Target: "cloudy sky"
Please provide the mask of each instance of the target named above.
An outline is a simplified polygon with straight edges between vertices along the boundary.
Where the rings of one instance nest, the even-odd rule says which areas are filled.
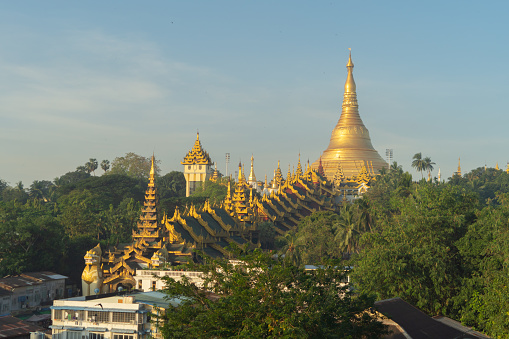
[[[507,18],[509,3],[493,1],[487,7],[476,1],[434,1],[420,2],[398,1],[124,1],[4,1],[0,5],[0,178],[13,185],[20,180],[28,187],[33,180],[51,180],[85,163],[91,158],[112,160],[130,151],[149,157],[154,151],[164,173],[182,168],[180,161],[193,144],[198,130],[204,147],[224,174],[226,153],[231,153],[230,172],[240,160],[248,165],[252,153],[255,158],[255,173],[260,180],[267,174],[271,177],[279,159],[285,174],[289,164],[296,166],[299,151],[303,161],[314,161],[328,145],[331,132],[340,116],[348,53],[351,47],[361,117],[369,130],[373,145],[384,158],[387,147],[394,149],[394,159],[417,178],[421,176],[410,168],[412,155],[418,152],[431,157],[446,179],[455,170],[460,156],[464,173],[485,164],[504,168],[509,160],[509,93],[509,22]]]

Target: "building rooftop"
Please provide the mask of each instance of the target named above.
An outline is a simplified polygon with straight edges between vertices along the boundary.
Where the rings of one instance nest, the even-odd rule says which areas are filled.
[[[40,327],[35,325],[29,324],[17,318],[10,316],[4,316],[0,318],[0,338],[13,338],[23,336],[29,336],[30,332],[43,331],[45,330]]]
[[[36,285],[40,284],[47,281],[65,279],[69,277],[58,274],[51,272],[45,272],[38,272],[24,273],[20,275],[14,276],[8,276],[0,279],[0,287],[6,289],[11,290],[15,288]]]
[[[417,339],[443,339],[490,338],[461,325],[455,321],[454,327],[446,321],[439,321],[430,317],[420,310],[400,298],[393,298],[375,302],[375,306],[376,310],[386,316],[402,328],[410,338]],[[400,338],[400,336],[394,336],[391,338]]]

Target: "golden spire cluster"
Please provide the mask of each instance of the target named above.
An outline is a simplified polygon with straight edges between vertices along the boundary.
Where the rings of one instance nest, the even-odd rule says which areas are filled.
[[[193,147],[186,155],[181,163],[183,165],[190,165],[194,164],[205,165],[211,165],[212,163],[209,155],[202,147],[201,143],[199,139],[199,133],[197,133],[197,137]]]

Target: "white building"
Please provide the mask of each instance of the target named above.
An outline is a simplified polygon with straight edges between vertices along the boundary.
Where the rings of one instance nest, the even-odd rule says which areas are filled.
[[[157,327],[157,321],[150,322],[150,313],[157,313],[161,310],[168,307],[169,303],[176,306],[179,302],[178,300],[169,302],[164,299],[166,295],[160,292],[149,292],[145,293],[135,293],[124,296],[109,296],[101,298],[89,297],[78,297],[54,301],[52,309],[52,339],[142,339],[152,337],[160,337]]]
[[[190,271],[164,270],[136,270],[136,274],[134,278],[136,282],[136,288],[145,292],[151,291],[155,291],[164,289],[165,285],[164,281],[160,278],[167,276],[172,278],[177,281],[182,281],[182,276],[186,276],[192,283],[199,287],[203,286],[202,272]]]

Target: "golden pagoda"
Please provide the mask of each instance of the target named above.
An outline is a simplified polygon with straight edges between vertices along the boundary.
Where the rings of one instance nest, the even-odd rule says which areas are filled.
[[[370,138],[368,130],[364,125],[359,114],[356,90],[356,85],[353,76],[353,71],[354,65],[352,61],[350,52],[349,60],[346,66],[348,71],[347,79],[344,88],[344,96],[341,115],[337,124],[333,130],[328,148],[324,151],[321,157],[321,161],[326,178],[332,180],[340,162],[345,176],[348,177],[353,177],[358,175],[366,162],[371,164],[376,175],[383,167],[387,167],[387,164],[373,147]],[[318,159],[312,164],[312,168],[318,170],[320,164]]]

